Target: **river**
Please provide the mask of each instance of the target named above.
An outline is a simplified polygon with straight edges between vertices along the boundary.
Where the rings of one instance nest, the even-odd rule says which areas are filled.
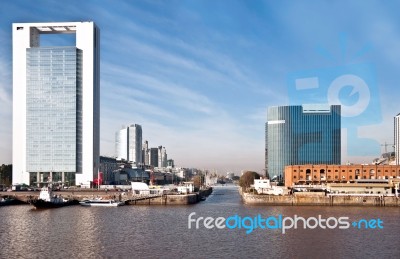
[[[250,206],[242,204],[237,188],[231,187],[216,187],[207,200],[195,205],[185,206],[126,206],[115,208],[101,208],[76,206],[44,210],[35,210],[30,206],[24,205],[0,207],[0,258],[325,258],[400,258],[400,208],[378,207],[330,207]],[[234,215],[254,217],[259,214],[265,218],[273,216],[293,217],[297,215],[305,218],[322,216],[322,218],[337,217],[347,217],[353,221],[378,219],[382,221],[382,228],[377,227],[365,229],[363,224],[361,228],[353,227],[346,229],[323,229],[319,227],[312,229],[288,229],[284,235],[280,229],[255,229],[247,235],[245,229],[215,228],[209,229],[204,226],[204,221],[200,221],[198,230],[194,222],[188,229],[188,217],[192,212],[194,221],[200,217],[227,218]]]

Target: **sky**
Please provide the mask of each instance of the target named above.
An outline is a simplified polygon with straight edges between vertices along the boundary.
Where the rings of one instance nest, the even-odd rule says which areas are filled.
[[[381,144],[388,144],[387,151],[393,151],[393,117],[399,113],[400,29],[399,3],[392,1],[324,1],[241,1],[234,0],[208,1],[191,0],[187,1],[76,1],[27,1],[0,1],[0,163],[12,163],[12,23],[35,22],[94,21],[101,30],[101,134],[100,151],[102,155],[113,156],[115,132],[123,126],[136,123],[142,125],[144,140],[148,140],[150,147],[165,146],[169,157],[174,159],[176,166],[213,169],[221,173],[248,170],[262,171],[264,167],[265,127],[267,107],[274,106],[321,102],[344,105],[348,116],[342,120],[342,162],[369,162],[386,149]],[[302,89],[301,82],[306,82],[308,90]],[[58,39],[62,42],[70,39]]]

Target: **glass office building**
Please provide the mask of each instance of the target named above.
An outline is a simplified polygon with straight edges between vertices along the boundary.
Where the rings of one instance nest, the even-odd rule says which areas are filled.
[[[98,173],[99,163],[100,120],[100,57],[99,30],[93,22],[64,22],[60,23],[13,23],[13,184],[34,184],[50,180],[63,182],[69,185],[89,186]],[[75,46],[41,46],[41,39],[43,35],[51,39],[53,34],[70,34],[74,36],[75,42],[66,44]]]
[[[116,132],[115,137],[115,150],[117,159],[120,160],[122,159],[132,163],[138,166],[142,163],[142,126],[137,124],[133,124]]]
[[[74,47],[48,47],[44,48],[27,48],[27,66],[26,109],[26,171],[31,172],[82,172],[82,104],[81,51]]]
[[[284,170],[286,165],[317,164],[341,164],[341,118],[340,105],[327,105],[311,104],[313,105],[268,107],[268,116],[265,133],[266,137],[266,148],[265,152],[267,173],[272,178],[284,179]]]

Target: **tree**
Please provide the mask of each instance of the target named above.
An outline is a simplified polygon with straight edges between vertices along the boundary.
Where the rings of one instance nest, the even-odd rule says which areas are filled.
[[[254,184],[254,179],[260,179],[260,175],[256,172],[252,171],[246,171],[240,178],[239,183],[240,187],[245,191],[253,184]]]
[[[201,175],[197,175],[193,177],[192,180],[194,182],[194,186],[197,190],[198,189],[201,187],[202,183],[202,179]]]
[[[4,165],[4,164],[0,166],[0,184],[3,184],[7,186],[11,185],[12,181],[12,165]]]

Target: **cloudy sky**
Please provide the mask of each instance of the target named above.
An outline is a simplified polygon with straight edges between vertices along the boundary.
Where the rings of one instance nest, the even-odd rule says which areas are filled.
[[[216,169],[220,172],[231,171],[238,172],[242,169],[262,170],[264,163],[264,128],[267,106],[322,102],[339,102],[347,107],[347,111],[360,111],[343,120],[342,161],[367,162],[385,149],[379,145],[393,142],[393,117],[400,112],[399,90],[400,52],[400,5],[392,1],[335,1],[197,1],[24,1],[15,0],[0,2],[0,163],[12,163],[12,85],[11,26],[13,22],[53,22],[93,20],[101,30],[101,154],[113,156],[114,152],[114,134],[121,126],[136,123],[142,125],[144,137],[152,147],[162,145],[166,147],[169,158],[173,158],[177,166]],[[295,81],[306,78],[314,82],[313,90],[303,94]],[[345,85],[335,80],[345,75],[351,75]],[[340,89],[332,94],[332,89]]]

